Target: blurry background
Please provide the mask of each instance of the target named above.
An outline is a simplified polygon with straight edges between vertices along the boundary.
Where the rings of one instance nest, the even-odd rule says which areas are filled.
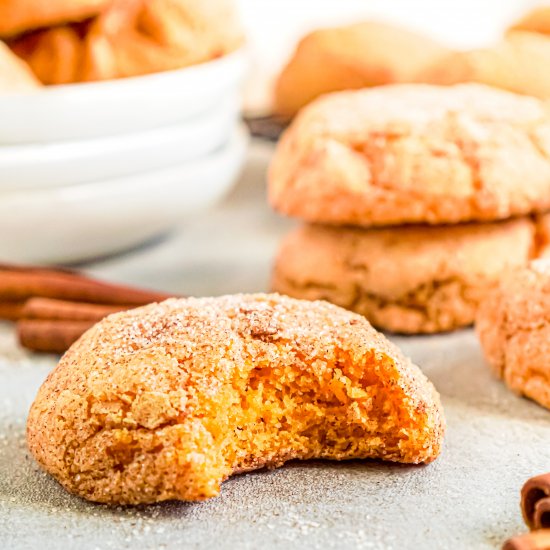
[[[237,0],[252,52],[253,69],[246,88],[246,108],[253,112],[263,112],[269,107],[271,88],[274,76],[291,53],[295,44],[302,35],[316,27],[329,26],[370,18],[393,22],[422,32],[450,46],[458,48],[468,48],[488,45],[501,37],[503,29],[529,9],[546,2],[538,0],[455,0],[449,1],[425,0]]]

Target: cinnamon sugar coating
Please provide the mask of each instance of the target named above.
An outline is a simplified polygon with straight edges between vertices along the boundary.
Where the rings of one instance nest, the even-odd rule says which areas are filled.
[[[477,84],[466,84],[450,87],[419,85],[397,85],[357,91],[334,93],[316,100],[300,113],[283,136],[274,155],[269,174],[269,194],[272,205],[282,213],[316,223],[344,224],[362,226],[422,223],[436,224],[478,220],[496,220],[550,208],[550,113],[544,103],[534,98],[518,95]]]
[[[275,291],[304,299],[324,299],[366,316],[374,326],[394,332],[411,334],[449,331],[473,323],[477,307],[486,292],[495,286],[505,270],[525,266],[536,252],[538,231],[532,219],[524,218],[504,222],[435,227],[425,226],[411,226],[375,229],[305,225],[290,233],[281,244],[274,267],[272,286]]]
[[[505,382],[510,389],[537,402],[546,408],[550,408],[550,261],[547,249],[545,257],[531,262],[527,268],[517,270],[502,279],[498,287],[491,292],[481,304],[476,319],[476,329],[487,361],[495,374]]]
[[[27,428],[29,448],[42,467],[72,493],[96,502],[135,504],[174,499],[195,501],[218,495],[221,482],[234,473],[265,467],[276,467],[291,459],[324,458],[328,459],[371,458],[407,463],[431,462],[439,455],[444,429],[443,413],[437,392],[422,373],[362,317],[325,302],[307,302],[276,295],[257,294],[197,299],[175,299],[110,316],[91,329],[68,351],[43,384],[30,411]]]

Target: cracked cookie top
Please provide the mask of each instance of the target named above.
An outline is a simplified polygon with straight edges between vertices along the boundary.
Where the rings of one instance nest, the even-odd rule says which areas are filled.
[[[409,223],[452,223],[474,220],[495,220],[550,208],[550,114],[544,103],[534,98],[521,96],[477,84],[464,84],[451,87],[420,85],[395,85],[366,90],[330,94],[317,100],[301,112],[283,136],[272,161],[269,174],[269,194],[272,205],[281,212],[313,222],[367,226]]]

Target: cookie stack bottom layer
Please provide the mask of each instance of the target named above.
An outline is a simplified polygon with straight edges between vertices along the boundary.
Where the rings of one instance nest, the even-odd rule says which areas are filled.
[[[309,299],[324,299],[366,316],[374,326],[397,333],[432,333],[446,331],[469,325],[473,322],[479,302],[487,291],[493,288],[506,270],[527,265],[530,259],[537,257],[547,241],[548,216],[541,216],[536,219],[524,218],[495,223],[429,227],[411,226],[380,229],[368,229],[306,225],[295,230],[283,241],[276,260],[273,278],[273,290],[295,297]]]

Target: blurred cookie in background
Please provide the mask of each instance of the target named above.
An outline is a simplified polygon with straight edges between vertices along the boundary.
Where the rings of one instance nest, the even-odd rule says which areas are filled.
[[[477,82],[521,94],[529,95],[543,99],[550,99],[550,74],[547,69],[550,64],[550,36],[522,31],[509,32],[499,43],[487,48],[451,53],[418,75],[417,82],[446,85],[468,82]]]
[[[243,35],[234,5],[231,0],[152,0],[131,1],[126,9],[121,5],[109,10],[95,20],[89,30],[83,80],[98,80],[134,76],[180,68],[218,58],[238,48],[243,42]]]
[[[80,24],[66,25],[36,31],[9,43],[13,52],[29,65],[36,77],[45,85],[74,83],[81,80],[82,68],[85,55],[85,48],[83,42],[83,38],[89,26],[89,22]]]
[[[33,90],[39,88],[41,85],[39,81],[35,76],[27,64],[16,56],[4,43],[0,41],[0,93],[7,92],[19,92]]]
[[[316,30],[305,36],[299,43],[293,56],[279,76],[275,86],[275,110],[278,114],[292,117],[302,107],[324,93],[348,89],[355,89],[394,83],[409,82],[415,79],[418,73],[424,70],[437,60],[447,56],[450,50],[429,38],[398,26],[372,21],[367,21],[346,26]]]
[[[243,42],[243,36],[233,3],[229,0],[204,0],[199,3],[192,0],[124,0],[114,4],[98,16],[84,23],[49,28],[25,35],[10,43],[13,51],[28,63],[41,81],[46,84],[55,84],[112,79],[135,76],[181,68],[220,57],[238,48]]]
[[[519,20],[510,27],[509,31],[527,31],[550,35],[550,4],[548,5],[540,6],[527,13]]]
[[[107,7],[115,2],[113,0],[1,0],[0,5],[0,37],[11,37],[34,29],[71,22],[81,21],[99,14]]]

